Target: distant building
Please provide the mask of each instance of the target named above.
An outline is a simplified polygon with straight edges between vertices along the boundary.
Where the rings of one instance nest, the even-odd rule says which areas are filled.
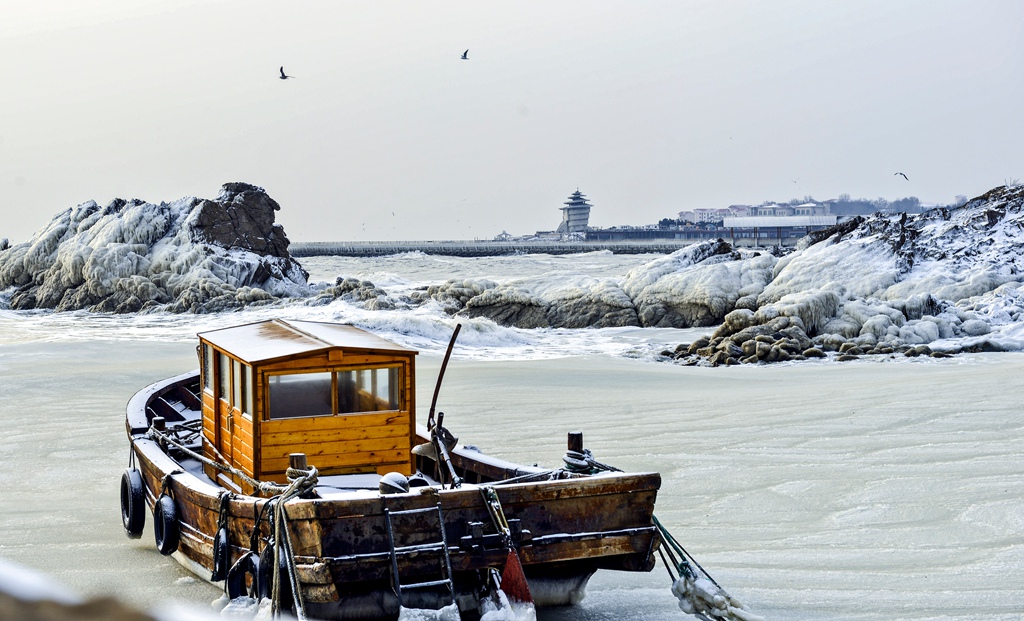
[[[719,222],[726,217],[745,216],[750,215],[751,206],[745,205],[731,205],[727,208],[699,208],[689,211],[683,211],[678,213],[678,219],[682,221],[687,221],[697,223]]]
[[[724,218],[720,236],[736,246],[751,247],[778,246],[792,246],[801,238],[814,231],[825,229],[836,225],[838,217],[834,215],[770,216],[759,215],[755,216]]]
[[[574,193],[569,196],[567,201],[563,203],[566,206],[561,207],[562,215],[562,221],[556,232],[560,234],[567,235],[577,233],[585,235],[588,228],[589,216],[591,206],[584,195],[577,189]]]
[[[794,207],[794,215],[799,216],[809,216],[830,215],[829,205],[826,203],[821,203],[807,202]]]
[[[693,210],[694,217],[693,221],[697,223],[716,222],[721,221],[724,217],[728,217],[733,215],[729,208],[697,208]]]
[[[793,206],[789,205],[783,205],[772,203],[751,207],[748,216],[751,217],[785,217],[795,215],[795,210]]]

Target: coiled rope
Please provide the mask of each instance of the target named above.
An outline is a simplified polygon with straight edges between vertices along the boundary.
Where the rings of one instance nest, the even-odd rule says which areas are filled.
[[[572,472],[588,474],[593,474],[604,471],[613,472],[622,472],[622,470],[612,466],[596,461],[588,448],[581,452],[569,450],[562,458],[566,469]]]

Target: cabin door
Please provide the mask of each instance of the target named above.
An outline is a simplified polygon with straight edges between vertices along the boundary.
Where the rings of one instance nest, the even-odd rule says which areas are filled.
[[[234,428],[235,416],[231,402],[233,395],[231,377],[232,364],[230,358],[222,353],[218,353],[218,389],[215,401],[217,428],[217,442],[216,447],[220,454],[221,458],[230,464],[232,461]]]

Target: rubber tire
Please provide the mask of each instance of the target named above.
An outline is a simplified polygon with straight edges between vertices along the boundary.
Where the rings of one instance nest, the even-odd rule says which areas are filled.
[[[219,582],[226,578],[231,567],[230,562],[230,558],[231,548],[227,529],[224,527],[220,527],[215,535],[213,545],[213,568],[210,580],[213,582]]]
[[[154,506],[154,531],[156,547],[162,555],[171,555],[177,550],[180,540],[180,526],[178,520],[178,512],[173,498],[163,493],[157,500]]]
[[[262,552],[259,559],[258,574],[258,593],[260,598],[272,598],[274,549],[269,543]],[[279,564],[281,596],[280,609],[286,611],[291,611],[293,604],[291,585],[285,560],[281,557]]]
[[[259,565],[259,556],[251,552],[246,552],[228,571],[226,577],[226,588],[229,599],[234,599],[241,596],[250,594],[246,584],[246,574],[250,577],[254,592],[258,587]]]
[[[122,476],[120,491],[121,512],[123,525],[127,537],[131,539],[139,539],[142,535],[145,523],[145,487],[140,471],[134,468],[127,468]]]

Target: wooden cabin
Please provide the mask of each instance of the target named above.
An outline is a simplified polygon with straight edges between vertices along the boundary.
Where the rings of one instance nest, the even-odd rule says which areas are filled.
[[[412,449],[415,433],[415,350],[405,348],[355,327],[341,324],[276,319],[200,333],[200,349],[204,451],[210,458],[233,465],[255,479],[285,483],[290,453],[306,453],[308,462],[323,475],[400,472],[409,476],[413,471]],[[206,475],[229,489],[247,493],[254,491],[239,478],[205,466]]]

